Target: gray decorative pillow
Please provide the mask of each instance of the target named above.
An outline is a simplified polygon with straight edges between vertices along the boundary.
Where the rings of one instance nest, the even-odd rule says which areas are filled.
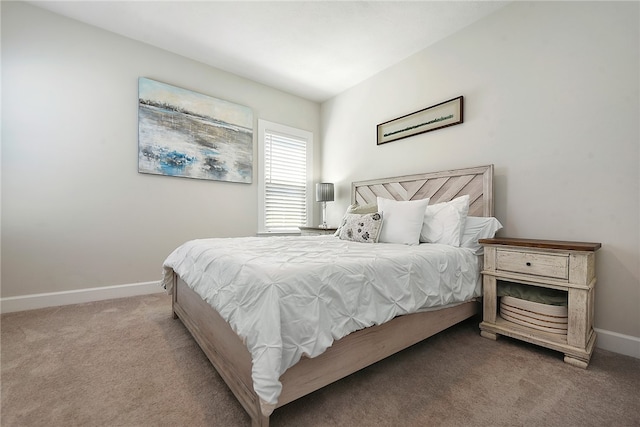
[[[359,214],[345,214],[341,224],[339,238],[343,240],[346,240],[365,243],[377,243],[379,234],[382,224],[382,214],[378,212],[363,215]]]
[[[367,204],[361,205],[357,203],[356,203],[349,206],[346,213],[355,214],[363,214],[374,213],[378,212],[378,208],[377,204],[373,203],[374,204]]]

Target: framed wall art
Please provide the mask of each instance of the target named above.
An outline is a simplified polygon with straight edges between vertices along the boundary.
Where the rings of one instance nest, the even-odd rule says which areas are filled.
[[[253,153],[253,113],[250,108],[142,77],[139,80],[138,111],[138,171],[142,173],[201,179],[246,183],[252,183]]]
[[[377,143],[378,145],[438,129],[459,124],[463,122],[463,95],[455,98],[381,124],[377,125]]]

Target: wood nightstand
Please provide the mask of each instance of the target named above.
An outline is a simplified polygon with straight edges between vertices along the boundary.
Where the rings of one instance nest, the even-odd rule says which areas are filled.
[[[565,353],[564,362],[583,368],[587,367],[593,351],[596,339],[596,334],[593,329],[594,307],[594,290],[596,281],[595,266],[595,252],[601,247],[601,243],[571,242],[527,239],[496,238],[478,240],[484,247],[483,290],[483,320],[480,326],[482,336],[495,340],[499,334],[518,339]],[[498,311],[497,281],[511,282],[523,285],[554,289],[566,292],[568,301],[568,322],[566,335],[547,332],[510,322],[501,318]]]
[[[321,235],[331,235],[335,233],[337,229],[337,228],[310,227],[299,227],[302,236]]]

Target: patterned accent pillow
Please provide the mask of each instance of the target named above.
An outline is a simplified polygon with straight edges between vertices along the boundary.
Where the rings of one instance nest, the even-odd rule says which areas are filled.
[[[362,215],[363,214],[374,213],[378,212],[377,204],[371,204],[359,205],[358,203],[354,203],[347,208],[346,214],[358,214]],[[342,221],[336,231],[334,235],[339,238],[342,225]]]
[[[339,238],[345,240],[366,243],[376,243],[378,240],[379,234],[382,224],[382,214],[378,212],[360,215],[361,214],[345,214],[341,224]]]

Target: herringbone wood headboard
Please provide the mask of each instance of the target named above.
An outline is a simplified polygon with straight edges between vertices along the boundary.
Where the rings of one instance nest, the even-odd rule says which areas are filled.
[[[414,200],[430,198],[430,205],[441,202],[448,201],[466,194],[470,194],[470,201],[469,216],[493,216],[493,165],[477,167],[381,179],[356,182],[352,183],[352,203],[365,204],[376,203],[377,196],[397,200]]]

